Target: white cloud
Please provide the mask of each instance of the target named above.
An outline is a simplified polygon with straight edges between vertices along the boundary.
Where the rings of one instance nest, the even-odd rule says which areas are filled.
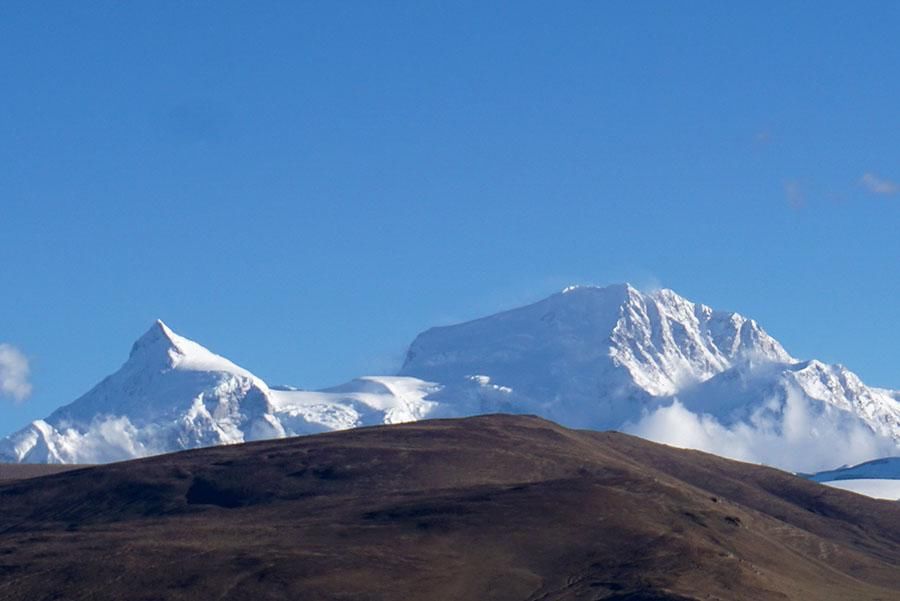
[[[152,450],[140,440],[147,433],[139,431],[125,416],[97,416],[83,433],[73,429],[63,429],[56,446],[67,450],[71,455],[70,462],[87,464],[119,461],[153,454]]]
[[[759,144],[767,144],[772,141],[772,134],[770,130],[766,129],[757,132],[754,136],[754,141]]]
[[[787,181],[784,185],[784,192],[789,205],[794,209],[802,209],[806,204],[806,195],[798,181]]]
[[[863,175],[860,180],[860,184],[869,192],[876,195],[895,195],[900,189],[896,183],[878,176],[874,173],[868,172]]]
[[[126,416],[96,416],[86,427],[63,423],[55,427],[42,420],[38,420],[5,440],[0,440],[0,456],[12,461],[89,464],[114,462],[164,452],[150,444],[156,432],[152,427],[142,430],[134,426]]]
[[[652,440],[679,447],[697,449],[734,459],[773,466],[799,472],[814,472],[896,454],[898,449],[891,440],[878,436],[849,414],[831,406],[823,407],[814,406],[798,391],[789,391],[784,402],[773,400],[763,404],[745,420],[730,424],[724,424],[711,415],[692,412],[678,401],[645,414],[638,422],[625,424],[624,431]]]
[[[0,343],[0,398],[8,397],[20,403],[29,397],[32,391],[32,387],[29,381],[30,369],[29,362],[26,356],[14,346],[4,343]]]

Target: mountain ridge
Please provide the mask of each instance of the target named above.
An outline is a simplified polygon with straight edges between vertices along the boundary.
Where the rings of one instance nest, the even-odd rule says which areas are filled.
[[[741,459],[760,461],[796,470],[813,471],[896,453],[900,442],[900,405],[896,392],[868,387],[845,367],[795,359],[754,320],[688,300],[667,289],[643,293],[627,284],[604,287],[571,287],[535,303],[464,323],[428,329],[414,339],[398,376],[365,376],[318,392],[268,386],[262,379],[156,321],[134,344],[125,365],[80,398],[0,441],[0,460],[18,462],[97,463],[181,449],[437,417],[454,417],[496,412],[537,414],[572,427],[599,429],[617,428],[672,444],[702,448]]]

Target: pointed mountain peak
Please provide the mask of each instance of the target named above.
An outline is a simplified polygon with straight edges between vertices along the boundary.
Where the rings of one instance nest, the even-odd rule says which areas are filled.
[[[156,320],[149,330],[136,341],[132,347],[128,362],[132,365],[173,368],[180,370],[222,372],[237,374],[257,379],[253,374],[201,345],[176,333],[161,320]]]
[[[171,363],[171,353],[181,353],[178,343],[181,339],[161,320],[156,320],[153,324],[133,345],[129,357],[130,359],[143,358],[154,358],[163,360],[167,363]]]
[[[161,319],[156,319],[153,327],[157,328],[167,337],[171,339],[175,334]]]

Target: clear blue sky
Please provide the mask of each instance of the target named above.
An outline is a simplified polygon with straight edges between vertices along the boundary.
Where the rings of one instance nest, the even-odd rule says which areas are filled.
[[[796,356],[842,362],[874,385],[900,387],[900,199],[891,182],[900,182],[900,4],[890,3],[709,2],[434,3],[420,2],[2,3],[0,13],[0,338],[30,358],[33,395],[22,403],[0,400],[0,434],[16,429],[82,393],[125,361],[131,343],[157,318],[272,382],[317,387],[395,368],[417,331],[536,300],[568,284],[623,281],[671,287],[689,298],[755,317]]]

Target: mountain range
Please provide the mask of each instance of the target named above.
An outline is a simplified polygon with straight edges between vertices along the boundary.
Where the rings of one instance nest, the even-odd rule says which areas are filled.
[[[124,365],[81,397],[0,441],[0,461],[42,463],[101,463],[192,448],[434,418],[496,413],[535,414],[573,428],[622,430],[658,441],[808,473],[900,454],[900,392],[870,387],[844,366],[794,358],[753,319],[689,301],[670,290],[643,292],[627,284],[602,287],[570,287],[539,302],[465,323],[429,329],[414,339],[397,375],[361,377],[336,387],[316,391],[270,386],[249,371],[178,334],[159,320],[135,342]]]

